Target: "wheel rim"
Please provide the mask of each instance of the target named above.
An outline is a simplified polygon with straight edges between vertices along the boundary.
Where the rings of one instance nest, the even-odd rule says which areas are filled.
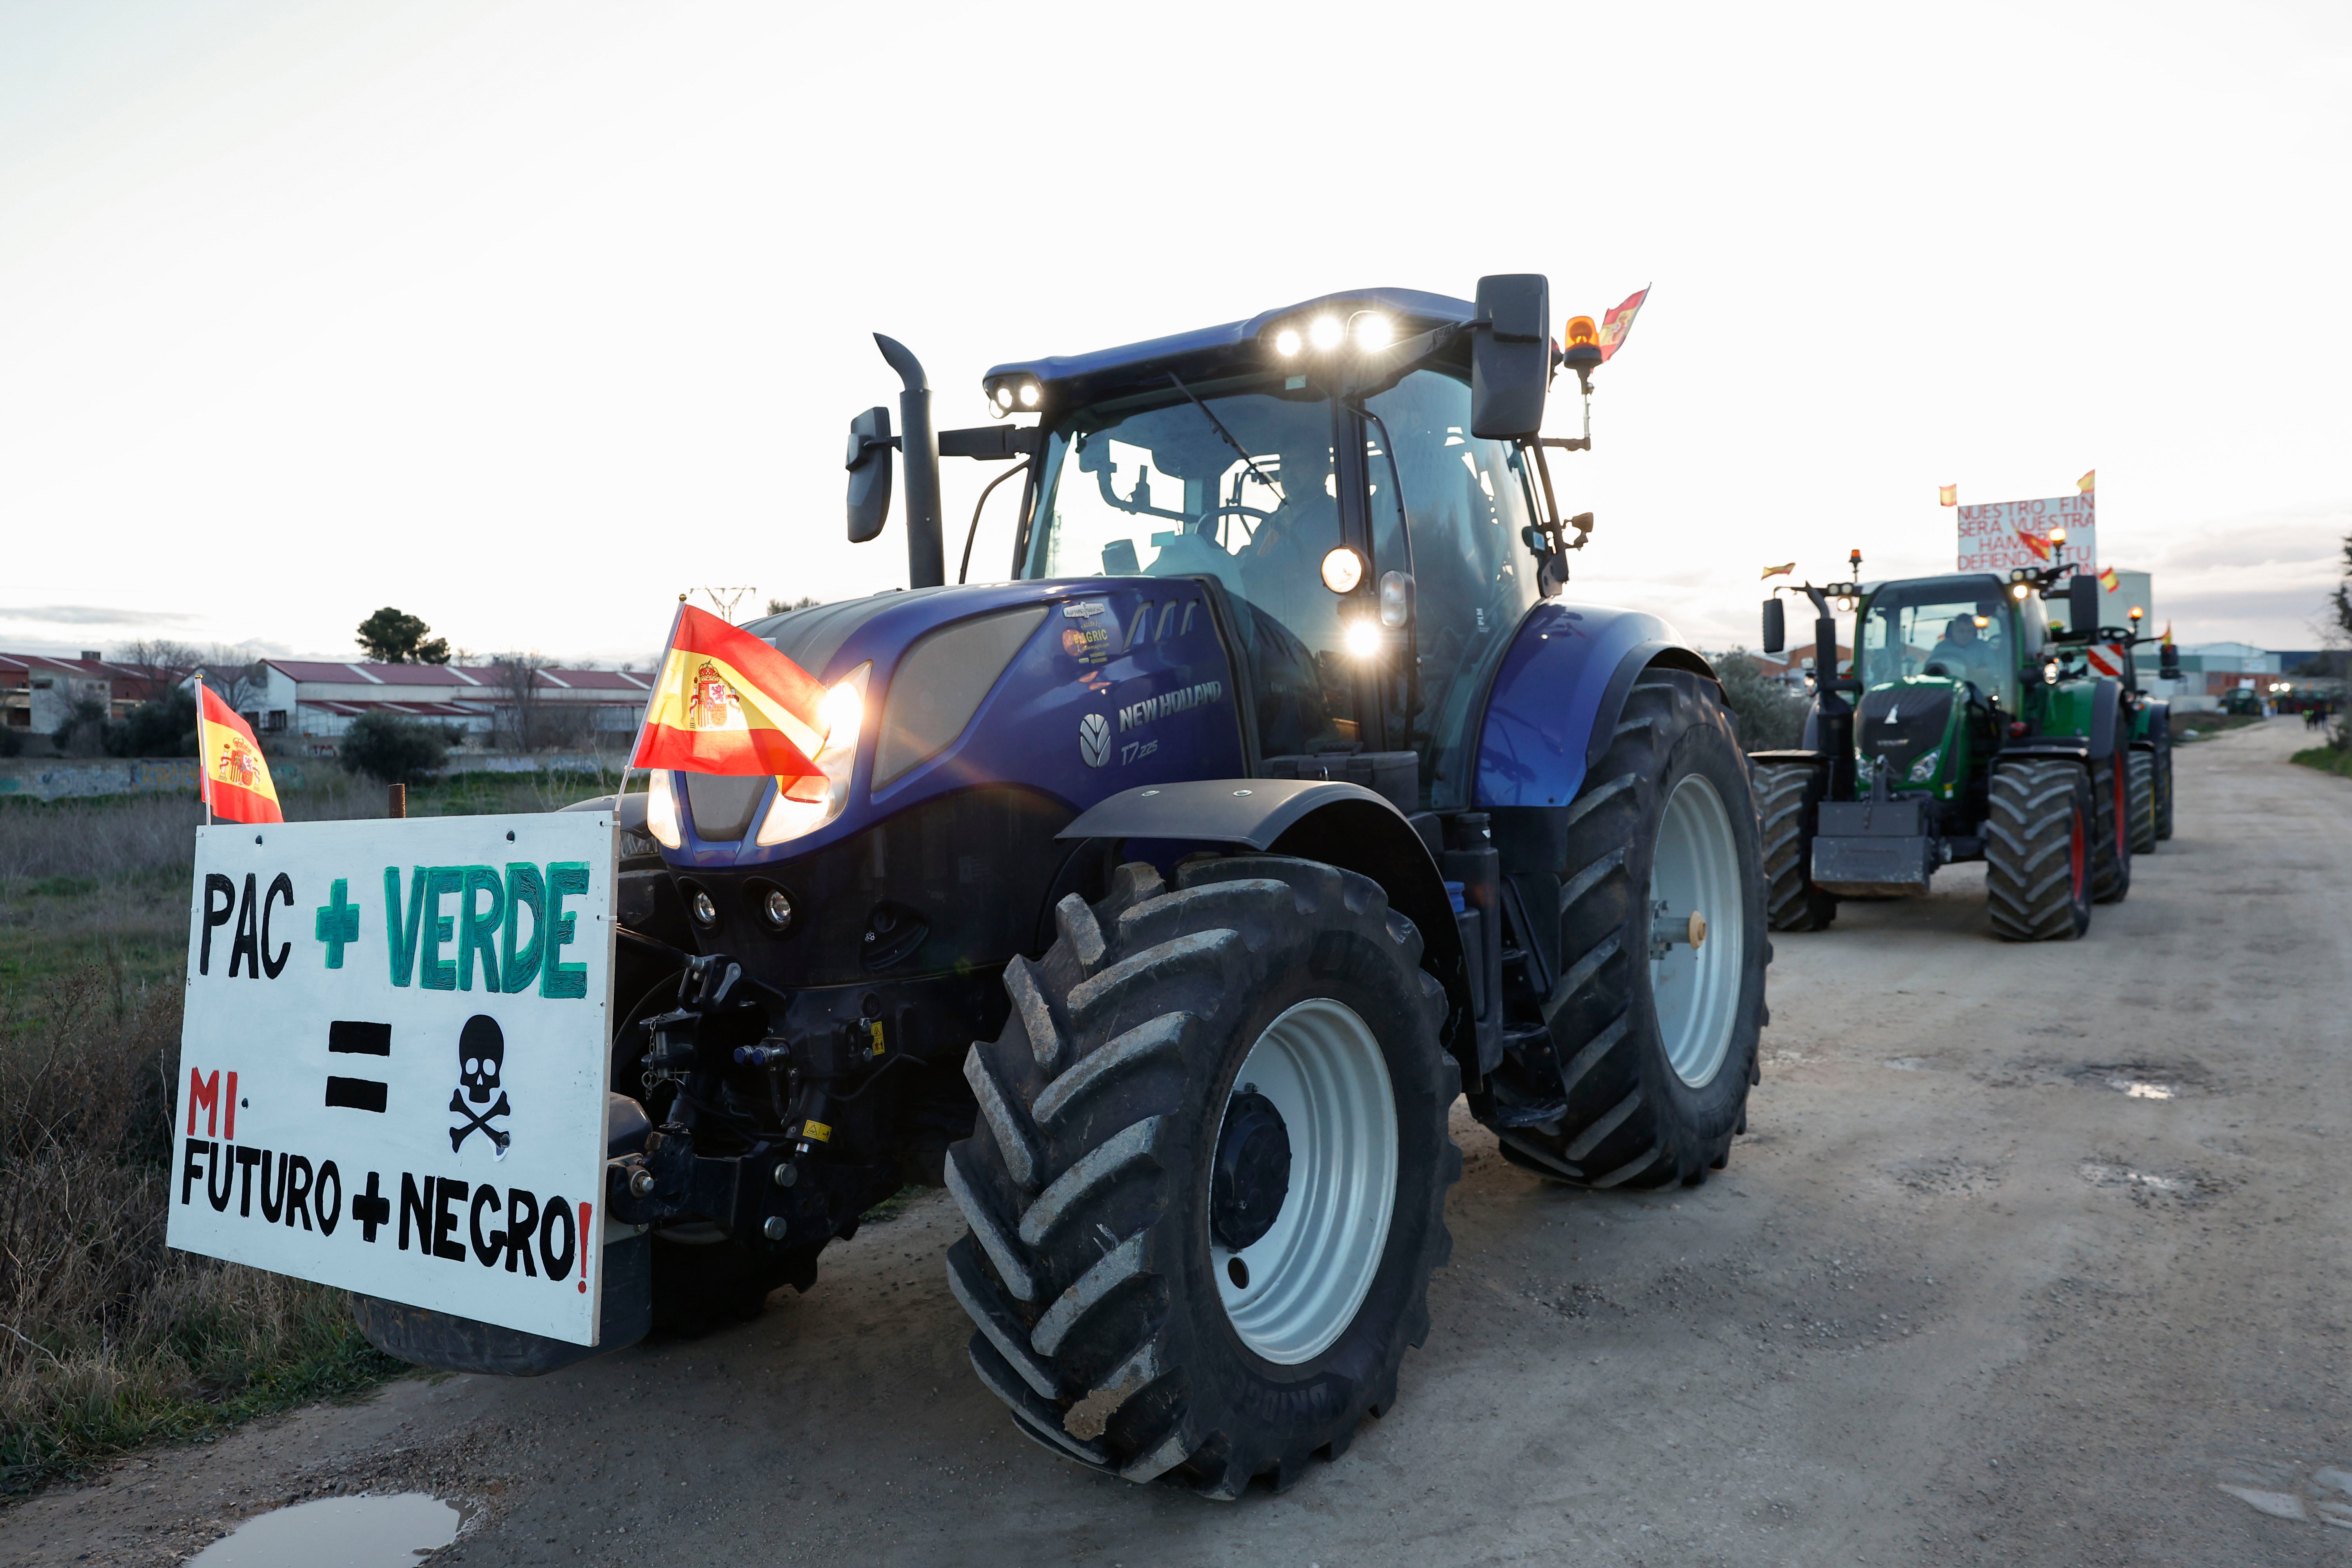
[[[1332,1344],[1354,1319],[1378,1270],[1393,1210],[1398,1164],[1397,1120],[1391,1081],[1378,1040],[1359,1015],[1339,1002],[1319,997],[1296,1005],[1272,1022],[1253,1047],[1229,1092],[1226,1110],[1245,1094],[1260,1095],[1278,1110],[1289,1145],[1288,1185],[1270,1226],[1238,1250],[1212,1238],[1211,1258],[1222,1304],[1236,1333],[1250,1350],[1268,1362],[1292,1365],[1310,1359]],[[1221,1110],[1218,1139],[1223,1144],[1227,1112]]]
[[[1686,1085],[1699,1089],[1713,1081],[1727,1058],[1736,1018],[1743,964],[1746,909],[1738,846],[1728,812],[1718,792],[1703,777],[1690,773],[1674,786],[1662,815],[1649,884],[1651,986],[1663,1047],[1669,1064]],[[1706,922],[1696,947],[1687,939],[1689,917],[1695,913]]]

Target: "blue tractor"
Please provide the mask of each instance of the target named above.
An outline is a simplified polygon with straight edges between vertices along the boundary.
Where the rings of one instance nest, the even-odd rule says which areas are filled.
[[[936,432],[920,364],[878,338],[905,395],[852,424],[850,535],[878,535],[901,474],[911,587],[754,620],[748,626],[830,688],[824,784],[664,773],[626,802],[610,1217],[645,1237],[634,1262],[607,1264],[606,1349],[660,1320],[689,1331],[814,1280],[819,1252],[908,1181],[945,1185],[970,1227],[945,1264],[971,1323],[971,1363],[1023,1430],[1059,1455],[1139,1481],[1168,1477],[1223,1498],[1259,1479],[1286,1488],[1394,1400],[1402,1354],[1428,1332],[1427,1279],[1451,1251],[1443,1207],[1462,1160],[1447,1127],[1457,1097],[1528,1172],[1586,1187],[1693,1185],[1727,1162],[1755,1077],[1768,950],[1756,812],[1737,734],[1708,664],[1653,616],[1565,601],[1566,563],[1591,520],[1559,516],[1546,452],[1590,445],[1539,436],[1552,379],[1600,363],[1585,321],[1555,345],[1544,278],[1487,277],[1474,301],[1387,288],[1335,294],[1209,329],[1092,353],[1001,364],[984,378],[998,425]],[[1007,462],[1022,497],[1010,583],[946,584],[938,458]],[[362,1318],[397,1352],[436,1364],[531,1372],[579,1350],[378,1306]]]

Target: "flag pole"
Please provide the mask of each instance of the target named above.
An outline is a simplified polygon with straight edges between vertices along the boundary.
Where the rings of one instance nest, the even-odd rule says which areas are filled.
[[[660,665],[655,669],[637,731],[631,741],[615,794],[614,809],[616,822],[625,796],[627,781],[634,769],[634,757],[643,742],[644,736],[661,690],[661,680],[667,670],[670,652],[675,647],[679,626],[688,595],[682,592],[677,596],[677,609],[674,612],[672,626],[666,638]]]
[[[193,674],[196,700],[200,797],[205,808],[205,826],[213,826],[213,805],[210,786],[210,772],[205,757],[204,683],[203,672],[200,668]]]

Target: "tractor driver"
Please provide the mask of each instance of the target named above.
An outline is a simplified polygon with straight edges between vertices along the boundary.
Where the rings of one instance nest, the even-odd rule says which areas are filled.
[[[1999,652],[1980,635],[1978,614],[1963,613],[1951,617],[1942,637],[1932,649],[1926,668],[1934,674],[1940,665],[1942,671],[1986,688],[1998,684],[1992,678],[1999,668]]]

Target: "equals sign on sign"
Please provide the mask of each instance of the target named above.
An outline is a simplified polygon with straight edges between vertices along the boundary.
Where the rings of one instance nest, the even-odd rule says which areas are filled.
[[[337,1020],[331,1022],[328,1047],[331,1053],[388,1058],[391,1047],[391,1025],[383,1023]],[[331,1075],[327,1079],[324,1103],[329,1108],[343,1108],[382,1113],[386,1110],[387,1083],[377,1079]]]

